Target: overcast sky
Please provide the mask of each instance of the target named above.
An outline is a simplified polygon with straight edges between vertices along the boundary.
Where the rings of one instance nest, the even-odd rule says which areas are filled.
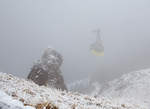
[[[122,74],[130,71],[142,69],[146,68],[150,68],[150,0],[0,0],[0,71],[14,74],[18,76],[26,77],[28,74],[32,66],[33,62],[40,58],[43,51],[46,47],[51,46],[63,55],[64,61],[62,68],[63,73],[66,82],[70,82],[76,79],[84,78],[89,76],[97,79],[100,81],[109,80],[114,78]],[[95,41],[95,35],[91,31],[98,28],[102,29],[101,30],[101,35],[105,49],[105,55],[102,57],[98,57],[92,54],[89,49],[90,45]]]

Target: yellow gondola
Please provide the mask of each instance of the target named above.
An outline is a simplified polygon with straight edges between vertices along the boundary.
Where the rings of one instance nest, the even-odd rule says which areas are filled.
[[[95,50],[91,50],[92,53],[97,56],[104,56],[104,52],[98,52]]]
[[[100,30],[99,29],[95,31],[93,31],[97,33],[97,35],[96,42],[92,44],[91,43],[90,49],[93,54],[97,56],[104,56],[104,47],[102,43],[102,41],[100,35]]]

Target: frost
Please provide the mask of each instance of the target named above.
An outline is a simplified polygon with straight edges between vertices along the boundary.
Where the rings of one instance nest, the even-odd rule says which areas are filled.
[[[42,56],[41,55],[41,59],[37,61],[38,62],[34,64],[31,70],[31,71],[28,76],[28,79],[32,80],[34,82],[39,85],[44,85],[49,87],[53,87],[63,90],[67,90],[67,88],[64,82],[63,76],[62,76],[61,72],[60,67],[63,61],[63,59],[61,55],[54,49],[50,48],[47,48],[44,52]]]
[[[136,104],[141,104],[146,107],[150,107],[150,69],[146,69],[148,70],[144,70],[136,71],[125,74],[119,78],[118,78],[103,85],[97,95],[103,96],[114,99],[117,99],[121,101],[122,98],[124,101]],[[97,87],[99,87],[98,85]]]
[[[101,97],[102,98],[97,98],[86,95],[80,94],[81,93],[69,92],[63,91],[52,88],[48,88],[43,86],[39,86],[34,83],[30,81],[27,81],[23,79],[18,78],[12,75],[4,73],[0,73],[0,90],[1,90],[8,94],[8,95],[14,97],[12,98],[22,102],[25,105],[29,106],[33,106],[37,108],[38,109],[42,109],[45,107],[47,108],[45,109],[50,109],[50,107],[53,109],[144,109],[146,108],[142,108],[138,105],[134,105],[129,103],[119,101],[116,99],[109,99]]]
[[[23,103],[17,100],[12,99],[12,97],[7,95],[7,94],[0,90],[0,109],[35,109],[35,108],[28,106],[23,106]]]

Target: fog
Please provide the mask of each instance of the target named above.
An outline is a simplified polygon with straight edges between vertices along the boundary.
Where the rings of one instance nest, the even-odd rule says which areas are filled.
[[[150,68],[150,1],[148,0],[0,0],[0,71],[14,74],[18,76],[25,77],[27,76],[33,64],[33,62],[39,59],[44,49],[51,46],[61,53],[64,59],[63,65],[61,68],[66,82],[70,82],[77,79],[83,79],[81,78],[91,77],[95,80],[99,80],[101,82],[112,79],[124,73],[132,71],[141,69]],[[104,45],[105,51],[104,56],[96,56],[91,53],[89,49],[90,45],[95,41],[96,36],[92,33],[93,29],[101,28],[101,37]]]

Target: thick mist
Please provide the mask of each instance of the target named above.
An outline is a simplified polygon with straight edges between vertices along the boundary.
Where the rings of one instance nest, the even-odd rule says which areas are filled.
[[[14,74],[18,76],[26,77],[28,74],[33,64],[33,62],[40,58],[43,51],[46,47],[51,46],[61,53],[64,58],[64,62],[62,68],[63,74],[66,82],[70,82],[74,80],[84,78],[89,76],[102,82],[112,79],[122,74],[130,71],[142,69],[150,67],[150,7],[150,0],[0,0],[0,71]],[[101,35],[105,49],[105,56],[98,57],[92,54],[89,49],[90,45],[95,41],[96,35],[92,33],[93,29],[101,28]]]

